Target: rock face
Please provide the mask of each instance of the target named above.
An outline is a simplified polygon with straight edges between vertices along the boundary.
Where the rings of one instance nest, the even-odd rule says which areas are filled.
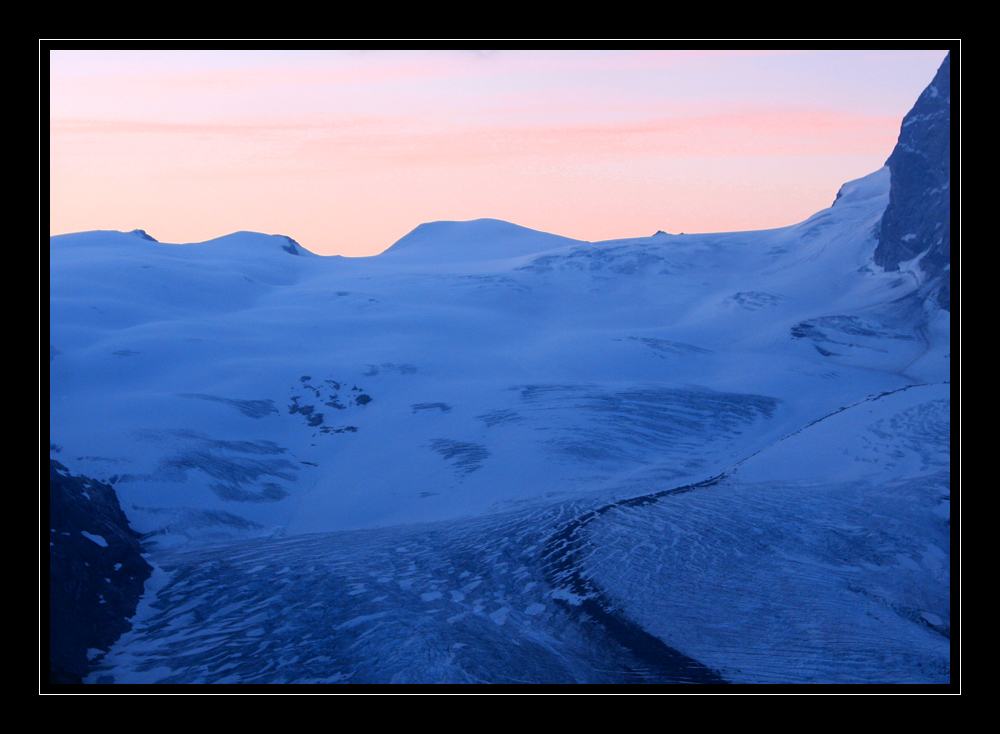
[[[875,262],[887,270],[898,270],[901,263],[921,256],[918,266],[923,275],[928,295],[936,295],[937,302],[945,309],[950,310],[950,53],[943,62],[931,84],[925,89],[910,112],[904,118],[898,143],[887,162],[891,173],[890,202],[881,222],[878,247],[875,252]]]
[[[59,462],[50,460],[50,530],[49,534],[50,580],[50,683],[79,683],[88,671],[88,650],[106,650],[130,625],[128,619],[134,615],[144,584],[152,569],[141,556],[141,546],[137,534],[130,528],[112,486],[84,477],[74,476]]]
[[[142,229],[136,229],[130,232],[130,233],[141,237],[146,240],[153,242],[157,242],[157,240],[149,235]]]

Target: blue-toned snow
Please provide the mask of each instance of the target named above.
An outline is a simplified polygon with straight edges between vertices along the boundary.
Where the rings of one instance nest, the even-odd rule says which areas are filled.
[[[664,236],[588,244],[491,220],[423,225],[377,258],[317,257],[279,236],[239,233],[200,244],[164,245],[133,233],[93,232],[51,238],[51,441],[70,470],[113,483],[132,525],[147,536],[157,571],[134,624],[89,679],[119,682],[657,682],[671,678],[635,657],[565,600],[577,592],[560,581],[569,563],[632,623],[732,682],[944,682],[949,676],[950,327],[948,314],[918,295],[919,279],[909,272],[886,273],[872,264],[873,230],[887,202],[887,169],[845,186],[834,206],[793,227],[759,232]],[[552,544],[562,528],[594,509],[569,554],[558,560]],[[640,504],[614,504],[722,475],[720,483]]]

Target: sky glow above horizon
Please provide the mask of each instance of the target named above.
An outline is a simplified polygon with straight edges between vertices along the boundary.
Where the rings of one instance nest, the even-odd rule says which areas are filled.
[[[52,51],[50,55],[50,235],[97,229],[143,229],[161,242],[199,242],[242,230],[286,234],[316,254],[376,255],[423,222],[491,217],[559,235],[593,241],[670,233],[754,230],[791,225],[830,205],[841,184],[880,169],[895,144],[903,117],[933,77],[947,51],[138,51]]]

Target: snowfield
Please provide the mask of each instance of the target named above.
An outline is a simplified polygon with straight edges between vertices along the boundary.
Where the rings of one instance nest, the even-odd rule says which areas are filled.
[[[909,271],[886,272],[873,264],[874,232],[888,201],[889,171],[884,169],[845,185],[833,206],[792,227],[756,232],[648,237],[589,244],[492,220],[424,224],[378,257],[317,257],[287,237],[242,232],[199,244],[160,244],[143,233],[93,232],[51,237],[50,440],[69,469],[113,484],[133,527],[144,534],[156,572],[131,630],[100,659],[88,682],[319,683],[948,682],[950,674],[950,320]]]

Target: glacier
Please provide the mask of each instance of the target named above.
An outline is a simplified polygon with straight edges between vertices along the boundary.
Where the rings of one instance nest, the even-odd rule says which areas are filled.
[[[406,683],[603,684],[732,683],[950,683],[950,316],[914,269],[885,270],[873,260],[892,178],[888,167],[844,185],[832,206],[793,226],[761,232],[689,233],[588,243],[492,220],[423,224],[381,255],[368,258],[319,257],[286,236],[242,232],[195,245],[159,243],[144,232],[101,231],[50,238],[50,454],[74,474],[112,486],[154,569],[128,632],[92,656],[87,683]]]

